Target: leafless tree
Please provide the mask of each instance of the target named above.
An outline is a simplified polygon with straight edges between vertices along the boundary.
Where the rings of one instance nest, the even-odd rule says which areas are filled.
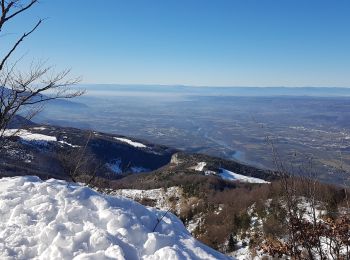
[[[91,153],[88,146],[93,136],[93,132],[89,132],[86,136],[82,138],[86,139],[84,145],[75,148],[68,151],[63,151],[58,154],[58,158],[61,164],[63,171],[70,180],[74,182],[82,182],[88,185],[93,185],[98,173],[101,169],[102,165]]]
[[[56,99],[64,99],[76,97],[81,95],[85,92],[81,90],[75,90],[71,87],[80,81],[77,77],[73,79],[69,78],[70,70],[68,69],[57,73],[52,66],[47,66],[45,62],[33,62],[26,71],[18,71],[17,66],[21,59],[13,60],[13,55],[21,44],[42,24],[43,20],[39,19],[30,30],[26,31],[11,44],[8,50],[3,48],[7,43],[2,45],[0,60],[0,140],[4,136],[4,132],[16,115],[20,114],[27,119],[31,119],[42,107],[45,102]],[[38,0],[0,0],[1,7],[0,28],[0,41],[4,42],[5,37],[4,30],[9,22],[17,19],[15,18],[27,11],[38,3]]]

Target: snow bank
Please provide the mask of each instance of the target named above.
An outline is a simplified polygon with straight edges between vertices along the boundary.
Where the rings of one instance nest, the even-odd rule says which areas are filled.
[[[122,138],[114,137],[114,139],[115,139],[122,142],[126,143],[134,147],[139,148],[147,148],[147,146],[141,143],[129,140],[130,139]]]
[[[220,169],[220,171],[219,176],[223,179],[233,181],[237,181],[251,183],[271,183],[262,179],[251,177],[235,173],[231,171],[224,169]]]
[[[6,129],[4,132],[4,136],[17,136],[23,140],[29,142],[35,142],[44,143],[42,144],[49,142],[56,142],[57,140],[58,139],[54,136],[43,135],[43,134],[32,133],[24,129]]]
[[[118,196],[108,196],[100,194],[86,187],[57,180],[42,181],[36,177],[16,177],[0,179],[0,259],[28,259],[32,258],[47,259],[183,259],[227,259],[227,257],[195,240],[187,231],[180,220],[173,215],[168,213],[159,224],[155,232],[152,231],[163,212],[152,208],[147,208],[131,200]]]

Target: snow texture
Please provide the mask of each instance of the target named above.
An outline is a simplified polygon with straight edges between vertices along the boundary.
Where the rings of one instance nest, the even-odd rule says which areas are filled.
[[[266,181],[261,179],[247,176],[235,173],[231,171],[224,169],[220,169],[220,171],[219,176],[223,179],[232,181],[236,181],[250,183],[270,183]]]
[[[38,177],[25,177],[4,178],[0,180],[0,259],[132,259],[227,259],[229,258],[195,240],[187,231],[180,220],[170,213],[166,214],[153,233],[157,220],[165,213],[152,208],[147,208],[131,200],[118,196],[111,196],[103,195],[83,186],[53,179],[41,181]]]
[[[141,143],[129,140],[130,139],[123,138],[113,137],[117,140],[128,144],[134,147],[139,148],[146,148],[147,146]]]

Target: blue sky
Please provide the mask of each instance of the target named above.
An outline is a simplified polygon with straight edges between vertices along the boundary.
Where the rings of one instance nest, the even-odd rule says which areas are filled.
[[[346,0],[199,0],[106,0],[102,1],[82,0],[41,0],[41,3],[10,24],[4,32],[12,34],[2,39],[11,40],[33,24],[37,18],[48,18],[40,28],[18,51],[17,55],[27,54],[21,66],[23,70],[32,58],[48,60],[48,64],[55,64],[58,69],[70,67],[75,75],[81,75],[84,83],[126,83],[237,86],[338,86],[350,87],[350,1]]]

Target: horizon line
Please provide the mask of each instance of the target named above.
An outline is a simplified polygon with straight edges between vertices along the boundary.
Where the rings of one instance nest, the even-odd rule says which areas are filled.
[[[350,89],[350,86],[315,86],[311,85],[299,86],[282,86],[284,85],[278,86],[252,86],[224,85],[201,85],[179,84],[168,84],[146,83],[79,83],[76,85],[94,85],[115,86],[154,86],[175,87],[184,87],[205,88],[335,88],[346,89]]]

